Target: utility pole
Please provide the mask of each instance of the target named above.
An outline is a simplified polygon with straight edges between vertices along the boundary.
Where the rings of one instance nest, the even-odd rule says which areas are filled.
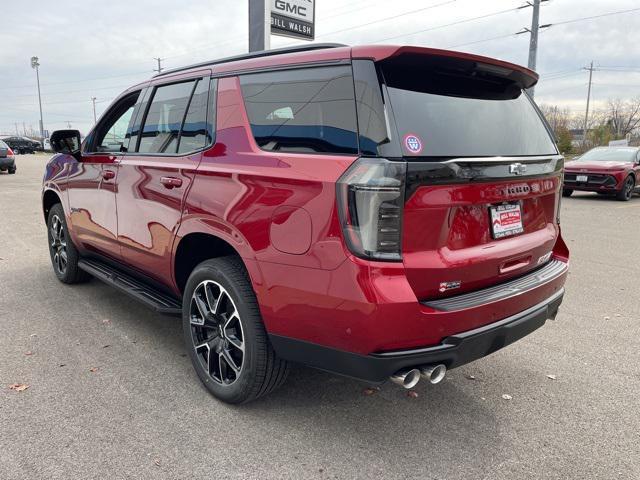
[[[520,9],[533,7],[533,11],[531,27],[530,29],[526,27],[516,34],[530,33],[530,38],[528,62],[528,69],[535,71],[537,62],[538,34],[540,29],[551,27],[551,24],[539,25],[540,4],[549,0],[534,0],[532,1],[527,1],[525,5],[518,8]],[[532,99],[533,99],[535,92],[535,88],[531,87],[528,91]]]
[[[39,76],[39,59],[36,55],[31,58],[31,66],[36,72],[37,79],[38,97],[39,101],[40,121],[40,137],[44,139],[44,131],[43,122],[42,107],[40,87]]]
[[[92,102],[93,106],[93,112],[94,120],[94,124],[97,123],[96,112],[96,106],[95,108],[96,102],[96,97],[91,97]]]
[[[534,0],[533,4],[533,8],[532,23],[530,33],[530,40],[528,62],[528,68],[535,71],[537,58],[538,35],[539,27],[539,22],[540,0]],[[531,95],[533,96],[533,89],[532,87]]]
[[[160,73],[162,72],[163,68],[161,65],[162,59],[159,57],[154,57],[154,58],[157,62],[157,69],[152,70]]]
[[[590,66],[584,69],[589,71],[589,77],[588,90],[586,106],[584,125],[583,134],[583,141],[582,139],[583,149],[586,145],[587,131],[588,119],[590,100],[591,89],[592,83],[592,77],[594,69],[593,65],[593,61],[591,61]]]
[[[18,123],[16,122],[14,122],[15,124],[16,135],[19,136]]]
[[[66,121],[67,125],[67,128],[70,129],[72,128],[71,122],[70,121]]]
[[[261,51],[270,49],[271,19],[271,0],[249,0],[249,52]]]

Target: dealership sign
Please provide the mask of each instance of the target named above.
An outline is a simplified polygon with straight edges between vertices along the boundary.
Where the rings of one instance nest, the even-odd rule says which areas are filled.
[[[313,40],[315,33],[315,0],[271,0],[271,34],[310,40]]]

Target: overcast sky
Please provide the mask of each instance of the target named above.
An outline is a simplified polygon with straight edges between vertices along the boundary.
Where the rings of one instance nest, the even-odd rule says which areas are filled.
[[[0,133],[15,133],[15,122],[37,128],[39,119],[35,73],[30,67],[29,57],[39,55],[45,129],[66,128],[67,122],[86,133],[93,123],[91,97],[96,97],[98,116],[116,95],[130,85],[151,76],[156,65],[155,57],[163,57],[163,67],[170,68],[247,51],[247,0],[191,0],[183,2],[164,0],[65,0],[47,1],[23,0],[2,3],[3,26],[0,30]],[[316,40],[354,44],[378,43],[407,44],[468,51],[527,65],[529,34],[512,35],[531,24],[531,8],[515,10],[524,0],[316,0]],[[536,91],[536,101],[567,107],[577,114],[584,110],[589,72],[582,69],[592,61],[600,69],[594,73],[593,99],[597,107],[609,98],[627,98],[640,96],[640,0],[549,0],[541,8],[541,24],[556,24],[540,32],[537,70],[542,76]],[[272,36],[272,48],[292,44],[292,39]],[[569,21],[631,9],[636,11],[573,22]]]

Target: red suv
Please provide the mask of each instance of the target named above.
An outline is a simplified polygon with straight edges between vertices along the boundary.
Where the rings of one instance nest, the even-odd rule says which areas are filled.
[[[77,131],[57,131],[50,139],[57,154],[49,162],[44,180],[43,205],[54,272],[63,283],[74,283],[95,276],[161,312],[182,316],[186,345],[198,376],[213,395],[229,403],[246,402],[268,393],[283,382],[293,361],[374,383],[391,379],[409,389],[422,378],[437,384],[447,370],[483,357],[527,335],[555,316],[562,300],[569,253],[560,235],[559,216],[563,163],[548,128],[525,90],[536,83],[536,74],[519,66],[475,55],[415,47],[314,45],[250,54],[166,72],[129,89],[116,99],[82,143]]]

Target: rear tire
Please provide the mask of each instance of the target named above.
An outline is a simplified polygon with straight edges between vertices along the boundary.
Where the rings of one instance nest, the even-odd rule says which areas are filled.
[[[616,199],[619,201],[628,201],[632,198],[635,187],[635,178],[630,174],[625,180],[621,189],[616,195]]]
[[[563,189],[562,194],[563,197],[569,197],[573,194],[573,190],[571,189]]]
[[[253,288],[242,261],[237,256],[227,256],[204,261],[195,268],[188,279],[183,296],[183,329],[185,344],[197,375],[212,395],[225,403],[236,404],[249,402],[269,393],[281,385],[289,373],[289,363],[277,357],[269,341],[262,320]]]
[[[59,203],[50,208],[47,225],[48,234],[47,235],[51,260],[54,272],[56,276],[62,283],[71,284],[86,282],[90,279],[90,275],[86,272],[78,268],[79,253],[72,241],[69,235],[64,212],[62,207]]]
[[[8,172],[8,174],[15,174],[16,172],[16,168],[12,168],[14,169],[9,169]]]

